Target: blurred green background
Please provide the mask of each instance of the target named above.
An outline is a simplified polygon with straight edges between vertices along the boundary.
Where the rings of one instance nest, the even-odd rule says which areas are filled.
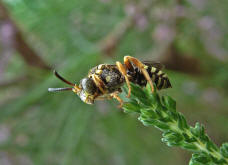
[[[217,1],[201,0],[161,0],[66,0],[5,0],[0,2],[0,158],[0,165],[70,165],[74,164],[83,165],[95,164],[126,165],[164,165],[168,164],[187,165],[191,154],[178,148],[170,148],[161,142],[161,133],[156,129],[143,126],[137,119],[137,115],[127,114],[117,108],[118,102],[114,100],[104,101],[98,101],[93,105],[85,105],[73,92],[51,93],[46,92],[48,87],[66,87],[53,75],[52,70],[56,69],[68,80],[78,83],[93,66],[102,63],[109,63],[114,64],[116,60],[123,61],[124,55],[130,55],[143,60],[151,60],[160,61],[166,65],[166,71],[170,77],[173,88],[159,92],[169,95],[177,100],[177,109],[184,114],[191,125],[198,121],[205,125],[207,133],[217,145],[228,140],[228,59],[227,55],[228,45],[228,0]]]

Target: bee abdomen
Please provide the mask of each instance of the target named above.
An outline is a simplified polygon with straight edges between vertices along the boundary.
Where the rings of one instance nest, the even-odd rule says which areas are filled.
[[[163,89],[170,88],[172,87],[167,75],[165,73],[158,69],[154,67],[149,67],[147,70],[153,82],[155,83],[158,90]]]

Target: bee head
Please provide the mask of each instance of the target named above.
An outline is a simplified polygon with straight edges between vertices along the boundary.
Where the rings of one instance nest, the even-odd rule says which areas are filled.
[[[54,72],[55,76],[67,84],[72,86],[74,87],[68,88],[50,88],[47,90],[51,92],[60,91],[65,91],[70,90],[77,94],[83,102],[87,103],[88,104],[93,104],[94,102],[94,95],[96,91],[96,87],[92,79],[88,78],[84,78],[80,81],[80,85],[78,87],[77,85],[70,82],[65,79],[61,76],[55,71]]]
[[[78,95],[82,101],[88,104],[93,104],[94,102],[94,95],[96,92],[96,87],[92,79],[88,78],[83,78],[80,82],[79,88],[82,90],[78,91],[77,92],[77,88],[75,91]]]

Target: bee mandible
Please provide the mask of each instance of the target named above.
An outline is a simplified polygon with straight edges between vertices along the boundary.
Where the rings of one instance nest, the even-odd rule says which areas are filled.
[[[136,58],[129,56],[124,56],[124,65],[117,60],[116,65],[105,64],[101,64],[91,69],[86,77],[81,80],[79,85],[78,85],[66,80],[55,71],[54,72],[55,76],[64,82],[73,87],[63,88],[50,88],[47,90],[51,92],[58,91],[63,91],[70,90],[77,94],[83,102],[89,104],[93,104],[95,100],[101,100],[115,98],[120,102],[120,108],[123,104],[123,100],[117,95],[122,92],[121,87],[126,83],[128,87],[128,94],[126,97],[130,97],[131,93],[131,89],[130,82],[137,84],[142,87],[146,86],[147,82],[151,87],[151,92],[155,92],[154,91],[153,81],[155,83],[158,90],[167,88],[171,88],[171,84],[166,74],[162,71],[163,65],[157,62],[147,61],[141,62]]]

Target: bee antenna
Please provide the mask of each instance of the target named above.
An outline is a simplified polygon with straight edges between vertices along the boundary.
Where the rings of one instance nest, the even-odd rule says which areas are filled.
[[[48,88],[48,91],[51,92],[65,91],[72,90],[72,88]]]
[[[54,72],[55,76],[61,80],[62,81],[69,85],[74,86],[76,85],[68,81],[58,74],[56,70],[54,70]]]

